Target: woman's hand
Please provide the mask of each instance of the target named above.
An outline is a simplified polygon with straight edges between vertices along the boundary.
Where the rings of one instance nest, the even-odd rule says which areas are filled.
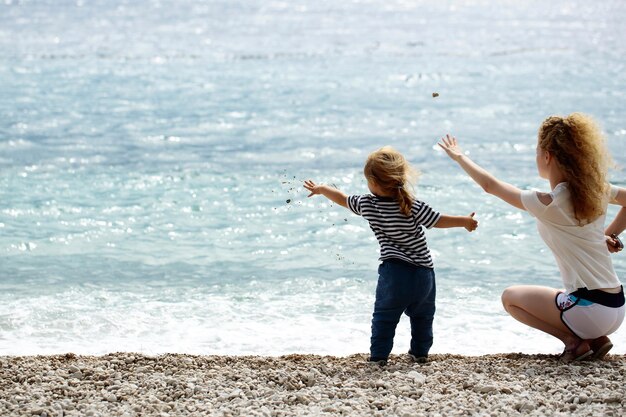
[[[463,151],[457,143],[456,137],[451,137],[450,135],[446,135],[446,137],[441,140],[438,144],[448,155],[452,160],[458,161],[463,155]]]
[[[605,236],[607,247],[610,253],[616,253],[621,251],[624,247],[624,246],[620,239],[614,234],[613,234],[609,236]]]

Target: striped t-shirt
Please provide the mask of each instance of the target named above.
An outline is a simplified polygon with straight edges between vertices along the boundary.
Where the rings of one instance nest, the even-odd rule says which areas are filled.
[[[349,196],[347,200],[348,207],[356,214],[366,218],[380,245],[380,260],[398,258],[417,265],[433,268],[433,263],[422,226],[430,228],[436,224],[441,215],[425,203],[416,199],[413,204],[410,217],[401,213],[399,204],[395,199],[388,197],[383,197],[367,194]]]

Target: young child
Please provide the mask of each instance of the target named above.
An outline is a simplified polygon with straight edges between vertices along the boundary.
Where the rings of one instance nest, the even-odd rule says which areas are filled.
[[[470,232],[476,229],[478,225],[473,213],[468,216],[451,216],[438,213],[425,203],[416,199],[412,193],[412,181],[416,172],[400,153],[391,147],[384,147],[368,155],[364,170],[364,174],[372,194],[348,196],[336,188],[325,185],[318,185],[310,180],[304,181],[304,187],[311,192],[309,197],[319,194],[365,218],[368,222],[380,245],[380,261],[373,318],[369,361],[385,365],[392,348],[396,326],[403,312],[410,316],[411,332],[410,357],[417,362],[425,362],[433,340],[432,323],[435,311],[435,276],[431,257],[422,227],[431,228],[465,227]]]
[[[591,117],[580,113],[573,113],[566,117],[554,116],[545,119],[539,129],[536,153],[536,166],[540,176],[549,181],[551,192],[541,192],[521,189],[495,177],[464,154],[454,137],[446,136],[439,145],[486,192],[535,217],[540,235],[555,257],[565,290],[535,285],[518,285],[507,288],[502,295],[502,302],[507,312],[518,321],[556,337],[564,343],[564,351],[560,359],[565,362],[587,359],[602,359],[614,345],[607,336],[616,331],[624,320],[626,308],[623,288],[614,268],[609,253],[620,251],[623,246],[618,236],[626,227],[626,189],[609,184],[608,177],[609,156],[601,130]],[[608,203],[622,207],[609,226],[605,228]]]

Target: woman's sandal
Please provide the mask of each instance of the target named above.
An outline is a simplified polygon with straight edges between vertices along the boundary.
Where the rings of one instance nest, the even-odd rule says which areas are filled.
[[[594,354],[594,351],[590,348],[588,344],[582,342],[573,349],[567,349],[567,347],[559,357],[559,361],[564,363],[568,363],[582,360]],[[587,349],[584,349],[586,345]]]
[[[601,337],[594,339],[590,341],[590,347],[594,352],[591,359],[595,360],[599,360],[604,358],[611,349],[613,345],[610,339],[606,336],[601,336]]]

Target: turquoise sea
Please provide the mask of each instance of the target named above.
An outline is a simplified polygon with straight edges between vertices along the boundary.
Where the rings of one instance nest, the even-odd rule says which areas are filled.
[[[560,286],[557,265],[537,234],[532,217],[482,193],[435,145],[440,137],[451,132],[478,163],[522,188],[549,188],[537,175],[534,159],[537,127],[546,116],[581,111],[593,115],[602,125],[616,163],[610,181],[626,187],[626,3],[617,0],[493,1],[378,0],[320,1],[238,0],[1,0],[0,5],[0,355],[133,351],[145,353],[262,354],[311,353],[341,355],[367,351],[376,280],[377,243],[364,220],[320,198],[308,198],[300,183],[307,178],[336,185],[350,195],[368,191],[361,170],[368,152],[390,144],[405,154],[423,174],[416,189],[418,197],[445,214],[476,213],[481,225],[476,232],[429,229],[427,235],[436,266],[438,296],[433,353],[479,354],[502,352],[557,353],[562,349],[559,341],[515,322],[499,304],[502,289],[518,282]],[[409,321],[404,317],[398,328],[394,353],[408,351]],[[626,328],[613,335],[616,353],[626,353]],[[619,276],[626,282],[626,252],[613,257]]]

